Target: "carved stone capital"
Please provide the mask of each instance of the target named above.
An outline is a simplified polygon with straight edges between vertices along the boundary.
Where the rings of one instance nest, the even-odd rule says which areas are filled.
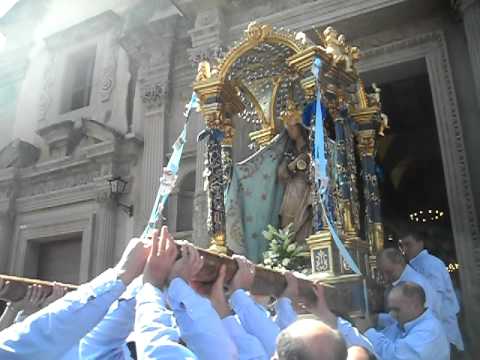
[[[98,190],[95,195],[95,199],[97,203],[104,203],[111,202],[112,200],[112,196],[110,190],[110,188],[102,188]]]
[[[148,84],[143,86],[141,92],[141,98],[143,102],[147,107],[148,109],[152,109],[161,106],[166,98],[168,93],[164,85],[158,83],[153,84]]]

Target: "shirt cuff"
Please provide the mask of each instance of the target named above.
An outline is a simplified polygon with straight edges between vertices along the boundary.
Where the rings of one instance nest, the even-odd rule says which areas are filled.
[[[293,308],[291,299],[284,297],[280,297],[275,303],[275,308],[277,312],[278,313],[282,311],[286,311],[290,312],[293,311]]]
[[[230,297],[229,301],[231,305],[235,312],[239,312],[240,310],[246,306],[254,304],[254,302],[252,298],[242,289],[238,289],[234,291]]]
[[[380,332],[372,328],[369,328],[364,334],[364,335],[373,345],[377,341],[379,337],[384,336]]]
[[[143,274],[132,281],[121,296],[120,295],[120,300],[131,300],[135,298],[140,290],[143,286]]]
[[[235,315],[230,315],[222,319],[222,323],[227,332],[231,335],[232,339],[233,338],[244,335],[245,331],[238,320]]]
[[[89,282],[82,285],[75,291],[68,293],[65,297],[66,301],[70,297],[71,297],[80,303],[84,304],[93,299],[107,293],[111,293],[113,296],[118,298],[125,290],[126,288],[125,284],[119,279],[117,273],[114,269],[110,268]],[[78,295],[80,295],[80,299],[77,299]]]
[[[164,308],[166,307],[164,295],[162,291],[151,284],[146,282],[140,289],[139,287],[138,293],[136,298],[137,300],[137,304],[155,303]]]
[[[202,309],[205,309],[205,306],[211,307],[211,304],[209,300],[198,295],[183,279],[179,278],[175,278],[170,284],[168,288],[168,299],[171,306],[174,311],[178,310],[187,312],[190,318],[194,320],[204,315]]]

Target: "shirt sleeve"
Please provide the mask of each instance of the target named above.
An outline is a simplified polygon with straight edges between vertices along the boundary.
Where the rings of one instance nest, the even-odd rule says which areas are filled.
[[[365,336],[369,339],[373,346],[376,354],[380,359],[399,360],[420,360],[434,358],[435,352],[431,352],[430,356],[426,356],[425,352],[427,348],[423,343],[423,338],[415,339],[414,337],[410,336],[393,340],[389,339],[385,334],[374,329],[370,329],[365,332]]]
[[[242,289],[238,289],[230,296],[230,304],[238,316],[242,325],[246,331],[257,338],[262,344],[269,357],[274,356],[276,345],[276,339],[280,331],[279,326],[273,322],[273,320],[269,318],[265,311],[263,311],[257,306],[252,298]]]
[[[199,295],[183,280],[179,278],[175,278],[170,284],[168,291],[168,300],[173,311],[178,325],[180,329],[180,334],[182,339],[198,358],[204,360],[211,360],[220,359],[224,360],[237,359],[238,355],[237,348],[227,333],[220,318],[208,299],[204,298]]]
[[[386,313],[380,313],[378,314],[377,327],[381,329],[386,328],[397,323],[397,322],[390,314]]]
[[[137,357],[140,359],[152,360],[173,359],[194,360],[198,358],[188,349],[178,343],[179,337],[178,329],[175,328],[172,313],[166,309],[163,292],[150,284],[145,284],[137,294],[136,303],[135,325]]]
[[[282,330],[284,329],[297,320],[298,316],[293,308],[291,300],[288,298],[282,297],[276,301],[275,305],[276,313],[274,320],[278,327]]]
[[[106,314],[110,306],[125,290],[125,286],[113,269],[109,269],[90,282],[80,286],[76,291],[71,292],[43,309],[28,317],[23,321],[13,325],[0,333],[0,356],[1,360],[46,359],[58,358],[79,342]]]
[[[269,358],[266,353],[262,345],[259,340],[255,337],[247,333],[240,323],[239,319],[236,316],[232,315],[221,320],[227,332],[233,340],[238,350],[240,360],[268,360]]]
[[[80,341],[79,348],[79,352],[81,359],[86,359],[121,360],[125,359],[125,353],[128,354],[128,350],[126,351],[126,340],[133,330],[135,317],[135,306],[136,304],[135,297],[142,284],[142,278],[138,276],[128,287],[118,300],[112,304],[104,318]]]
[[[354,327],[351,323],[340,317],[337,317],[337,329],[343,337],[348,347],[353,346],[359,346],[365,349],[374,355],[374,349],[372,343]]]

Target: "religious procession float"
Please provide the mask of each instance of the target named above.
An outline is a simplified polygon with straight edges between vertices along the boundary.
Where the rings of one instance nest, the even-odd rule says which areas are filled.
[[[193,88],[194,94],[186,112],[187,120],[192,106],[201,112],[206,128],[197,138],[207,144],[205,183],[208,195],[208,231],[211,238],[211,248],[202,252],[206,259],[202,274],[204,282],[215,279],[220,263],[228,264],[227,279],[233,276],[237,266],[229,255],[242,254],[259,265],[252,292],[261,295],[280,295],[286,283],[281,270],[292,270],[304,273],[307,279],[299,281],[304,296],[314,296],[308,283],[315,278],[328,285],[327,301],[335,310],[355,316],[364,314],[373,306],[370,285],[376,279],[375,254],[382,249],[384,238],[375,157],[377,139],[388,125],[388,119],[381,111],[380,90],[373,84],[368,94],[355,66],[360,57],[359,49],[348,44],[344,35],[329,27],[311,39],[301,32],[293,32],[252,21],[245,31],[242,39],[217,59],[200,62]],[[152,229],[158,226],[168,195],[174,187],[186,134],[187,124],[174,146],[174,152],[164,172],[153,211],[143,236],[148,236]],[[20,299],[25,287],[18,278],[18,284],[16,297]]]

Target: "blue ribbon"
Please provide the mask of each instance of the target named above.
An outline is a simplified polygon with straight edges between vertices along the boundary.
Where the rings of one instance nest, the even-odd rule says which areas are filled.
[[[195,93],[193,91],[190,101],[186,106],[184,114],[186,119],[182,131],[176,140],[172,147],[173,151],[166,167],[168,172],[175,176],[178,174],[179,167],[183,152],[184,146],[186,142],[187,128],[189,117],[190,119],[191,110],[199,107],[198,99]],[[166,192],[162,191],[162,188],[160,184],[150,216],[149,221],[142,235],[142,238],[146,238],[155,227],[162,215],[163,210],[167,201],[171,191]]]

